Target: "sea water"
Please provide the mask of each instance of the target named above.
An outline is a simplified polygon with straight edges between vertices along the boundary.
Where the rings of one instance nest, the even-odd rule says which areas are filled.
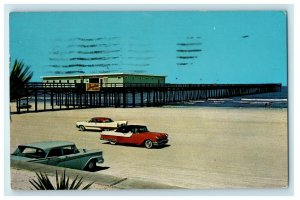
[[[234,97],[222,98],[210,98],[206,100],[192,101],[185,102],[183,103],[177,104],[177,106],[196,106],[217,107],[260,107],[281,108],[287,108],[288,106],[288,88],[285,86],[283,86],[280,92],[262,93],[260,94],[246,95]]]

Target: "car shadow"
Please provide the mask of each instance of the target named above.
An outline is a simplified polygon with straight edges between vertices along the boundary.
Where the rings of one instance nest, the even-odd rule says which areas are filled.
[[[96,172],[109,169],[110,167],[96,166],[94,170],[91,170],[91,172]]]
[[[138,148],[144,148],[146,147],[142,145],[140,146],[141,145],[127,144],[118,144],[118,143],[113,145],[108,142],[105,142],[101,144],[105,144],[113,146],[124,146]],[[170,144],[166,144],[164,145],[151,148],[154,149],[160,149],[167,148],[171,146]]]
[[[167,148],[171,146],[170,144],[166,144],[162,146],[154,147],[157,149]]]

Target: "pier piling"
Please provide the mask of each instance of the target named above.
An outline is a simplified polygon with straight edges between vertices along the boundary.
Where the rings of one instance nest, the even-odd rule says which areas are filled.
[[[80,83],[76,84],[68,83],[53,84],[43,83],[30,83],[25,86],[23,94],[27,94],[24,96],[16,100],[16,113],[27,112],[35,112],[52,110],[75,109],[97,107],[121,107],[125,108],[130,107],[159,106],[194,100],[205,100],[209,98],[222,98],[245,95],[262,93],[275,92],[281,91],[281,84],[132,84],[120,85],[116,83],[112,84],[107,84],[98,91],[86,91],[84,84]],[[22,102],[24,102],[25,100],[27,104],[34,104],[33,108],[29,109],[29,106],[25,109],[20,108]],[[41,107],[38,107],[38,102],[43,103]]]

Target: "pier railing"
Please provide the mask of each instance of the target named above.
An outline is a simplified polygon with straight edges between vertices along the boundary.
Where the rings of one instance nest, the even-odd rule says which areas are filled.
[[[260,84],[181,84],[159,83],[106,83],[100,84],[99,82],[99,86],[102,88],[106,88],[106,87],[110,88],[119,87],[127,87],[142,88],[146,87],[146,88],[150,87],[163,88],[173,87],[174,88],[207,88],[209,87],[214,88],[219,87],[217,88],[224,87],[222,88],[229,87],[254,87],[252,86],[259,87],[281,87],[281,84],[274,84],[270,83]],[[25,88],[80,88],[84,88],[86,83],[51,83],[35,82],[31,82],[27,84],[26,84]]]
[[[220,98],[237,96],[281,91],[281,84],[167,84],[131,83],[105,83],[101,85],[94,90],[88,91],[85,83],[53,83],[31,82],[25,86],[24,90],[20,92],[24,95],[16,100],[16,113],[27,112],[33,112],[53,110],[73,109],[99,107],[142,107],[159,106],[177,103],[186,101],[205,100],[211,98]]]

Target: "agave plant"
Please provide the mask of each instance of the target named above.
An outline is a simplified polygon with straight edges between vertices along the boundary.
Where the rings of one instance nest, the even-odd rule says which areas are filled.
[[[37,180],[31,179],[33,180],[29,180],[29,181],[36,190],[80,190],[80,186],[83,184],[82,177],[79,180],[77,175],[73,181],[70,181],[70,177],[66,177],[65,171],[64,169],[63,175],[62,173],[59,179],[58,174],[56,170],[56,187],[53,185],[49,179],[47,174],[45,172],[44,174],[41,172],[36,172],[37,178]],[[86,190],[90,188],[90,186],[95,182],[92,182],[83,187],[82,186],[82,190]]]
[[[25,66],[24,63],[17,60],[15,60],[10,76],[10,99],[11,101],[21,97],[24,95],[23,90],[25,86],[31,79],[33,75],[33,72],[29,72],[30,68],[29,66]]]

